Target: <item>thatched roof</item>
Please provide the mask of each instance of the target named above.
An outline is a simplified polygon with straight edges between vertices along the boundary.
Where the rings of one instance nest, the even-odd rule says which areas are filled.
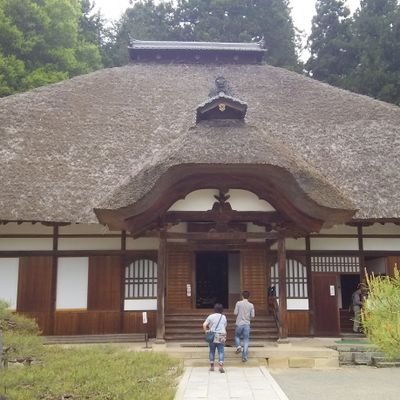
[[[310,198],[324,206],[342,208],[346,206],[359,209],[356,218],[400,218],[400,202],[396,199],[400,188],[400,111],[397,107],[337,89],[288,71],[264,65],[221,66],[137,64],[120,68],[108,69],[0,100],[0,153],[2,190],[0,194],[0,219],[96,222],[93,208],[118,208],[139,200],[169,166],[181,163],[270,163],[287,169]],[[248,127],[210,129],[207,124],[194,130],[197,106],[205,101],[216,77],[221,75],[226,78],[238,97],[249,105],[246,120]]]

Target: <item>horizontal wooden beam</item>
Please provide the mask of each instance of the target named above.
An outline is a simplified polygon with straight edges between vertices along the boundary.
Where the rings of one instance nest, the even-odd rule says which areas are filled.
[[[280,236],[278,232],[191,232],[187,233],[173,232],[167,232],[166,235],[167,239],[176,239],[199,240],[235,240],[258,239],[276,239]]]

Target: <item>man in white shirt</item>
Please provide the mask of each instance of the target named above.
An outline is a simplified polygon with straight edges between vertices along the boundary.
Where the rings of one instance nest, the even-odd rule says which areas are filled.
[[[254,305],[248,300],[250,296],[250,292],[246,290],[242,292],[242,300],[237,302],[235,306],[234,314],[237,316],[236,320],[235,337],[236,353],[238,354],[242,351],[242,361],[247,363],[248,357],[248,351],[250,335],[250,322],[255,316],[255,312]],[[243,348],[241,345],[241,338],[243,338]]]

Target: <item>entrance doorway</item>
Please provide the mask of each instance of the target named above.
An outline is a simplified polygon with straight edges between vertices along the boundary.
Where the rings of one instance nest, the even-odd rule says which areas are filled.
[[[360,275],[358,274],[344,275],[344,274],[340,276],[341,298],[341,306],[340,308],[348,310],[352,300],[352,296],[353,292],[357,289],[357,286],[360,282]]]
[[[221,303],[224,308],[228,308],[229,304],[229,252],[200,252],[196,254],[196,308],[213,308],[215,303]]]

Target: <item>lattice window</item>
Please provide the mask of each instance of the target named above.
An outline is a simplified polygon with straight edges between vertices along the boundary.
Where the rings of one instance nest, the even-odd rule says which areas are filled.
[[[295,259],[286,259],[286,290],[287,298],[308,298],[307,275],[307,271],[306,267],[299,261]],[[276,296],[279,296],[279,273],[278,263],[271,266],[271,287],[274,287]]]
[[[338,273],[354,273],[358,274],[360,271],[360,261],[358,256],[315,256],[311,258],[311,268],[313,272]]]
[[[155,261],[147,259],[140,259],[135,261],[134,261],[125,267],[125,299],[152,298],[157,298],[157,264]]]

